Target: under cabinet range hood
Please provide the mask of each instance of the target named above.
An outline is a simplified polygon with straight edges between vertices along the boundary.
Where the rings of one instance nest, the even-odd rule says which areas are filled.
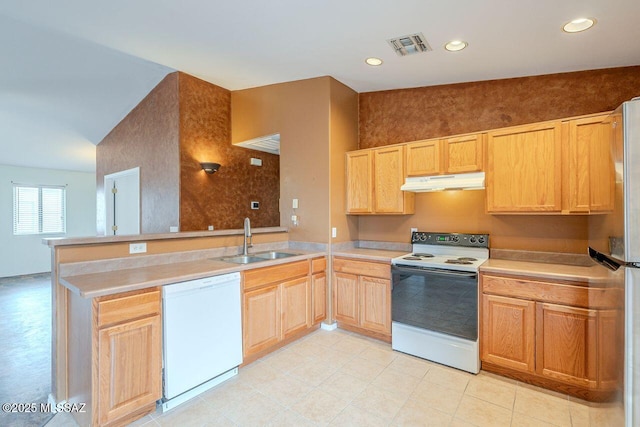
[[[472,173],[415,177],[407,177],[405,183],[401,188],[402,191],[415,192],[427,192],[451,190],[477,190],[485,188],[485,176],[484,172]]]

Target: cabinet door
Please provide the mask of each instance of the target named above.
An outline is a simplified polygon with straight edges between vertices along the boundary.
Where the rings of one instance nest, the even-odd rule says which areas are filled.
[[[404,183],[404,146],[396,146],[394,147],[378,149],[373,150],[374,154],[374,211],[377,213],[405,213],[405,194],[400,188]],[[410,193],[406,197],[412,197],[414,193]]]
[[[358,275],[349,274],[334,272],[334,310],[336,321],[358,326],[359,322],[358,309],[359,304],[358,299],[359,295],[358,290]]]
[[[306,329],[311,326],[311,284],[307,277],[300,278],[281,283],[281,289],[282,301],[281,305],[282,309],[282,321],[283,337],[286,338],[291,335]]]
[[[487,134],[487,210],[494,213],[505,212],[557,212],[561,210],[561,122],[551,122],[493,131]]]
[[[372,155],[370,150],[359,151],[347,153],[346,162],[347,213],[371,213],[373,209],[373,182]]]
[[[462,137],[443,139],[444,159],[444,173],[460,173],[477,172],[483,170],[484,146],[484,140],[487,134],[476,134]]]
[[[390,280],[384,279],[360,276],[360,326],[370,330],[387,334],[391,334],[391,291]]]
[[[251,354],[258,352],[275,344],[281,339],[281,306],[280,289],[279,285],[273,285],[268,287],[246,292],[244,293],[243,302],[243,345],[245,357]]]
[[[154,402],[161,397],[161,371],[162,367],[161,320],[159,314],[141,319],[98,330],[98,421],[100,425],[108,423]]]
[[[611,129],[609,122],[603,122],[607,116],[597,116],[579,119],[569,121],[568,153],[569,177],[568,181],[569,203],[568,207],[570,212],[608,211],[613,209],[614,185],[614,167],[610,149]]]
[[[441,140],[427,140],[425,141],[414,142],[406,145],[407,171],[407,176],[420,176],[437,175],[442,172],[441,157]]]
[[[596,354],[597,350],[597,311],[585,309],[545,303],[537,303],[536,346],[536,371],[539,375],[568,383],[590,388],[595,388],[597,384]]]
[[[482,323],[481,360],[501,366],[525,372],[534,373],[535,364],[535,302],[505,297],[482,294]]]
[[[314,325],[326,319],[326,296],[327,286],[326,275],[325,271],[320,273],[317,273],[312,276],[312,321]]]
[[[615,168],[611,149],[612,137],[612,125],[610,121],[605,121],[601,123],[594,124],[596,127],[595,134],[590,140],[590,166],[589,170],[590,200],[590,211],[595,212],[612,211],[614,208],[615,184]]]

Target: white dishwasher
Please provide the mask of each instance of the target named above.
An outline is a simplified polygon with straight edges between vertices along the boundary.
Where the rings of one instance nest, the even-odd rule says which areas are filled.
[[[240,273],[232,273],[163,286],[163,394],[162,409],[166,411],[208,389],[237,374],[237,368],[242,362],[241,296],[240,281]]]

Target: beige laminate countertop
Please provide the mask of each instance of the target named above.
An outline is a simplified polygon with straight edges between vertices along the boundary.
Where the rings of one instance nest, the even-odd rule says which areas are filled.
[[[74,292],[85,298],[91,298],[175,283],[223,274],[264,267],[298,261],[326,255],[326,252],[318,252],[294,250],[279,250],[279,252],[288,252],[297,254],[290,257],[247,264],[237,264],[221,261],[213,258],[186,262],[172,263],[118,270],[108,272],[85,274],[59,278],[60,283]]]
[[[331,255],[340,257],[359,258],[373,261],[390,262],[392,258],[407,254],[407,251],[397,251],[380,249],[358,248],[354,248],[352,249],[348,249],[333,251]]]
[[[560,264],[522,261],[517,260],[497,259],[491,258],[480,266],[480,272],[485,273],[491,273],[506,274],[518,276],[536,277],[542,279],[560,280],[569,281],[593,283],[606,283],[612,281],[615,273],[611,272],[605,268],[596,264],[589,266],[584,266]]]

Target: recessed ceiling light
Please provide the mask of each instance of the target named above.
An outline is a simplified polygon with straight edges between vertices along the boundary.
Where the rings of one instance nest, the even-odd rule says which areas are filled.
[[[578,18],[580,19],[575,19],[569,22],[563,26],[563,31],[570,33],[574,33],[584,31],[592,27],[596,22],[595,18]]]
[[[445,49],[452,52],[459,51],[467,47],[468,43],[464,41],[456,40],[454,40],[449,42],[445,45]]]
[[[365,60],[365,61],[368,65],[373,66],[378,66],[382,64],[384,62],[380,59],[375,57],[370,57]]]

